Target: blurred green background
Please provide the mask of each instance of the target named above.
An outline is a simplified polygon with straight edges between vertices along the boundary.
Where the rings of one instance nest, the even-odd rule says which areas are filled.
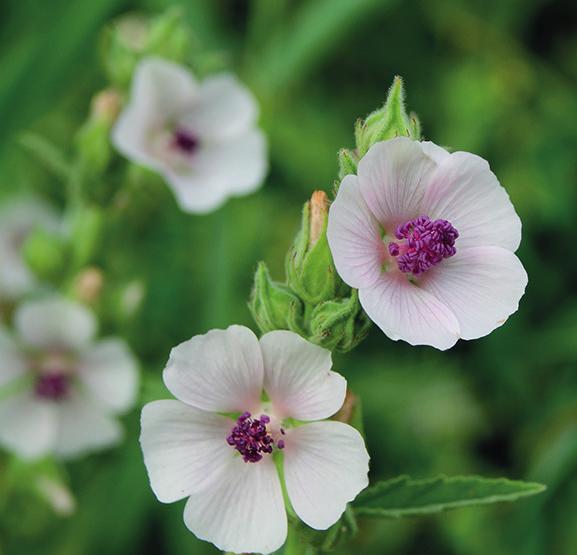
[[[264,188],[253,196],[233,200],[210,216],[189,216],[179,211],[167,187],[153,181],[141,186],[137,173],[129,190],[129,209],[112,211],[96,264],[105,269],[105,290],[100,310],[103,332],[125,334],[143,363],[143,402],[164,395],[159,376],[172,345],[210,328],[242,323],[253,326],[246,304],[257,260],[266,260],[275,278],[282,279],[284,255],[299,224],[301,205],[315,188],[330,189],[337,173],[336,150],[353,145],[353,123],[380,105],[395,73],[405,77],[409,108],[421,117],[425,137],[458,150],[469,150],[486,158],[510,194],[525,227],[520,255],[531,279],[518,313],[486,339],[460,343],[447,353],[391,342],[375,328],[356,351],[336,357],[336,365],[363,400],[373,479],[408,473],[415,477],[477,473],[538,481],[548,485],[546,493],[514,504],[463,510],[420,519],[363,522],[354,550],[362,554],[431,555],[570,555],[577,553],[577,123],[577,4],[570,0],[440,0],[191,0],[180,4],[207,67],[232,67],[258,96],[262,109],[262,123],[270,140],[271,170]],[[21,144],[21,133],[32,130],[47,137],[66,153],[72,148],[72,137],[86,117],[92,94],[107,85],[99,55],[99,33],[115,17],[130,12],[158,14],[174,3],[167,0],[130,1],[2,0],[0,9],[0,189],[3,198],[15,191],[31,190],[61,207],[65,197],[64,184]],[[138,445],[138,410],[126,418],[127,439],[123,447],[66,465],[70,486],[79,503],[74,516],[59,518],[37,500],[22,493],[0,500],[0,552],[4,555],[190,555],[216,553],[213,547],[196,540],[182,525],[183,504],[160,505],[150,491]],[[123,323],[112,317],[116,288],[138,279],[146,283],[145,301],[135,319]],[[93,183],[96,194],[113,195],[120,182]]]

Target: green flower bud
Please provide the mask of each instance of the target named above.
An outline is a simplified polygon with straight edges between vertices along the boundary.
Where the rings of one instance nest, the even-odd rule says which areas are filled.
[[[67,257],[67,247],[63,238],[57,234],[38,228],[31,232],[26,239],[23,246],[23,255],[26,262],[32,271],[42,280],[53,281],[58,279],[63,272]]]
[[[72,223],[71,236],[72,264],[74,269],[78,269],[90,262],[98,247],[101,237],[104,219],[102,210],[92,206],[85,206],[76,213]]]
[[[254,285],[249,304],[250,310],[255,321],[263,333],[279,329],[287,329],[303,335],[302,323],[303,305],[299,298],[286,286],[273,281],[265,264],[260,261],[255,274]]]
[[[119,88],[126,89],[130,84],[134,70],[139,60],[144,56],[158,56],[177,62],[183,62],[189,57],[192,50],[192,43],[190,31],[183,21],[181,10],[175,8],[167,10],[164,14],[151,19],[138,15],[133,14],[121,17],[105,30],[102,40],[102,55],[104,67],[110,81]]]
[[[359,158],[365,155],[373,144],[399,136],[407,136],[416,140],[420,139],[420,125],[415,115],[408,116],[404,104],[404,89],[401,77],[396,76],[388,93],[386,101],[383,107],[373,112],[364,120],[359,120],[356,125],[355,132],[357,152]]]
[[[287,285],[306,303],[313,305],[333,298],[342,294],[347,291],[347,287],[339,277],[334,266],[326,235],[326,230],[328,219],[328,200],[326,194],[321,191],[316,191],[312,196],[310,201],[304,205],[302,219],[301,228],[287,256],[286,265]]]
[[[112,154],[110,139],[110,131],[120,110],[121,100],[119,93],[113,89],[107,89],[97,94],[93,99],[89,118],[80,129],[76,138],[78,150],[84,172],[89,175],[94,176],[104,173],[110,161]]]
[[[357,169],[358,159],[355,153],[348,149],[343,148],[339,152],[338,158],[339,166],[339,180],[341,180],[347,175],[352,174],[356,174]]]
[[[352,349],[365,338],[372,323],[362,309],[358,300],[358,294],[357,290],[351,290],[350,296],[323,302],[314,307],[309,320],[310,332],[310,341],[328,349],[346,352]]]

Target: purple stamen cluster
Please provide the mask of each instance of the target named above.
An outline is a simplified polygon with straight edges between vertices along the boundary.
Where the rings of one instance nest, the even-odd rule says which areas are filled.
[[[242,455],[244,462],[249,462],[254,463],[259,461],[263,458],[263,454],[268,454],[272,453],[275,442],[268,430],[267,425],[270,421],[270,417],[266,415],[262,415],[258,418],[251,418],[251,412],[244,412],[238,419],[236,424],[227,438],[227,443],[234,448]],[[284,449],[284,440],[279,440],[276,446],[280,449]]]
[[[388,243],[388,249],[390,256],[397,257],[397,265],[401,272],[418,275],[423,273],[443,260],[456,254],[455,241],[459,237],[459,233],[449,221],[441,219],[432,221],[428,216],[421,216],[398,226],[395,232],[395,237],[400,241],[405,241],[401,245],[395,242]]]
[[[181,128],[177,128],[174,132],[173,137],[173,146],[186,155],[192,155],[196,150],[199,144],[198,139],[189,132]]]
[[[70,384],[69,377],[63,374],[51,373],[49,374],[40,375],[37,379],[35,386],[35,392],[38,397],[49,400],[56,401],[62,400],[64,398],[68,395],[70,388]]]

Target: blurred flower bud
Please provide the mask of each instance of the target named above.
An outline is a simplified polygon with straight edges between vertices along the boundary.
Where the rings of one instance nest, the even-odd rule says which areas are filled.
[[[60,481],[42,474],[36,482],[38,492],[48,503],[57,515],[65,517],[73,514],[76,509],[76,501],[70,490]]]
[[[124,286],[124,287],[120,292],[120,296],[118,305],[121,312],[120,316],[125,319],[133,317],[140,308],[144,299],[146,292],[145,284],[139,280],[133,280]]]
[[[345,292],[347,288],[338,275],[335,269],[326,236],[326,229],[328,217],[328,199],[324,191],[316,191],[305,205],[303,209],[301,228],[286,259],[286,265],[287,285],[305,302],[313,305],[331,299]]]
[[[184,23],[181,10],[177,8],[171,8],[161,15],[151,19],[138,15],[132,14],[121,17],[108,28],[103,35],[102,46],[103,65],[111,82],[122,89],[126,89],[131,81],[135,66],[143,56],[153,56],[160,57],[177,62],[183,62],[189,57],[192,50],[192,43],[191,36],[188,26]]]
[[[356,150],[355,154],[358,159],[365,155],[373,144],[399,136],[406,136],[416,140],[420,140],[420,125],[415,114],[407,115],[404,104],[404,89],[401,77],[396,76],[388,93],[386,101],[383,107],[368,115],[366,119],[358,121],[355,128]]]
[[[303,308],[302,303],[298,297],[286,286],[273,281],[265,264],[260,262],[255,273],[254,284],[249,306],[254,319],[262,333],[280,329],[288,329],[303,334],[301,325]]]
[[[110,138],[110,132],[121,107],[121,98],[118,92],[113,89],[107,89],[98,93],[92,100],[90,116],[80,129],[76,138],[79,155],[82,161],[84,171],[91,176],[97,176],[105,171],[110,161],[112,153]]]
[[[307,323],[310,329],[310,341],[328,349],[346,352],[352,349],[365,338],[369,330],[371,323],[362,309],[358,300],[358,294],[356,290],[351,290],[350,296],[323,302],[314,307]]]
[[[89,263],[97,248],[101,238],[102,228],[104,219],[102,210],[93,206],[84,206],[75,216],[72,222],[71,231],[71,238],[72,260],[73,268],[78,269]]]
[[[76,278],[74,285],[75,297],[86,304],[94,304],[100,297],[102,290],[104,279],[102,272],[99,268],[93,267],[89,267],[80,272]]]
[[[56,233],[39,228],[37,228],[28,235],[23,245],[23,256],[28,266],[36,276],[43,280],[53,281],[59,278],[64,269],[67,256],[67,247],[62,237]]]

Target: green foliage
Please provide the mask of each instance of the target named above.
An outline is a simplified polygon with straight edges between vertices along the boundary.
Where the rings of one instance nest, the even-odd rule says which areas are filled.
[[[545,487],[541,484],[503,479],[489,479],[476,476],[468,477],[448,477],[444,476],[423,480],[412,480],[405,475],[391,480],[381,482],[368,488],[357,497],[354,504],[355,513],[360,516],[395,518],[423,515],[461,507],[480,505],[513,500],[543,492]]]

